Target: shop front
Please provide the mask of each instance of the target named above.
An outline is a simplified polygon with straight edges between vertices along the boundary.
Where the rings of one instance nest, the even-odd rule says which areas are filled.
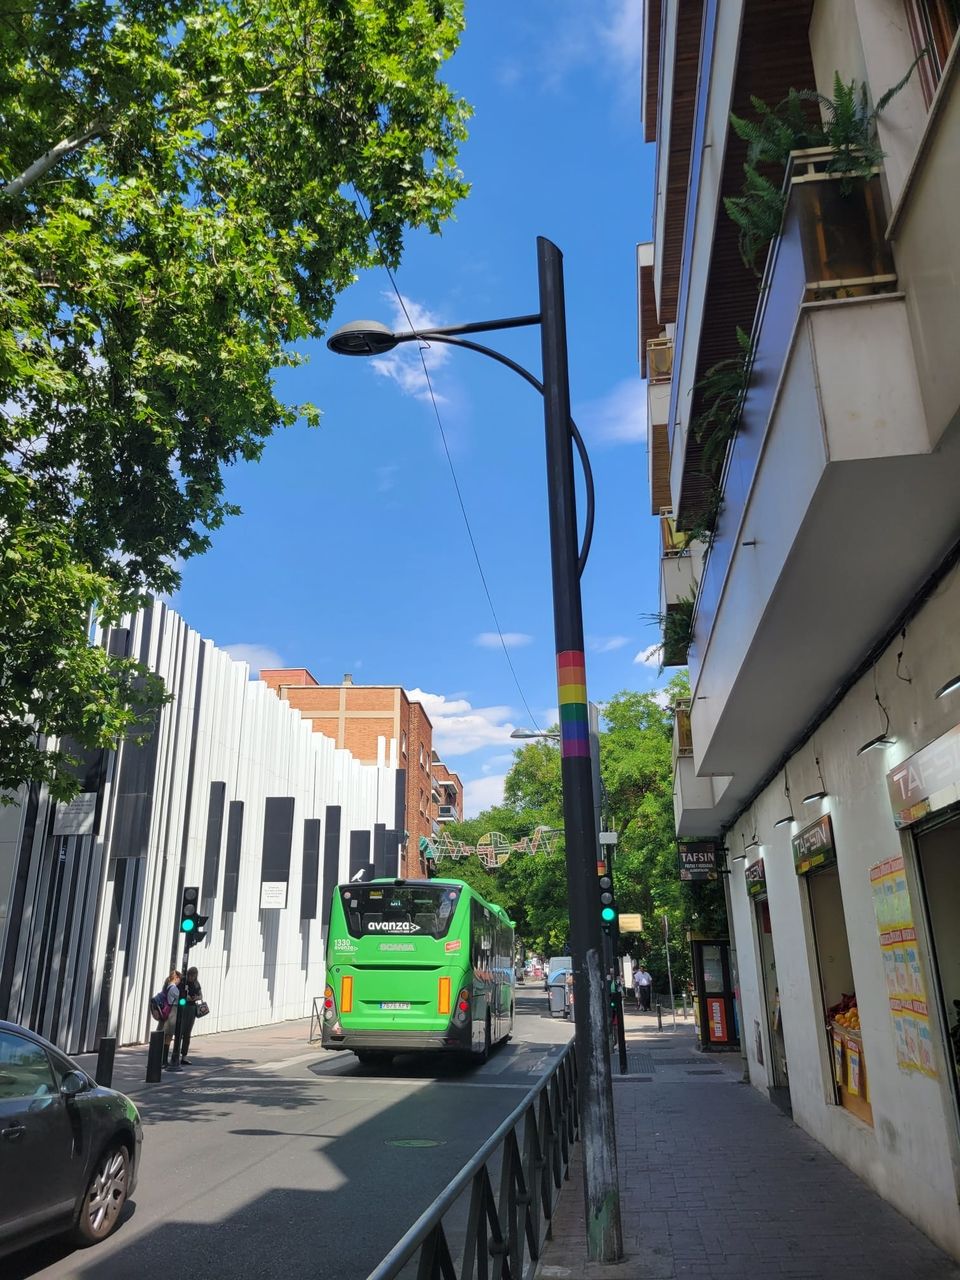
[[[785,1109],[789,1109],[789,1078],[772,927],[763,856],[745,867],[745,884],[750,904],[755,937],[760,985],[759,992],[763,1007],[769,1058],[770,1097]],[[764,1038],[759,1020],[755,1019],[753,1027],[754,1054],[760,1066],[765,1066]]]
[[[799,832],[791,841],[795,870],[806,890],[813,929],[823,1015],[821,1026],[827,1043],[835,1101],[867,1124],[873,1125],[858,1007],[837,860],[837,853],[831,816],[824,814]]]
[[[906,879],[899,858],[884,868],[884,893],[874,887],[878,918],[882,909],[884,972],[895,1034],[898,1064],[905,1069],[937,1075],[933,1038],[941,1030],[955,1115],[960,1118],[960,729],[958,725],[904,761],[887,775],[887,785],[896,827],[908,831],[913,845],[929,949],[930,990],[928,994]]]

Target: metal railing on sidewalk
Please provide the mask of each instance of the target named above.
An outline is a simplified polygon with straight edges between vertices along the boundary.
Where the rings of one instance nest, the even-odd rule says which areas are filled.
[[[367,1280],[396,1280],[402,1273],[420,1280],[532,1280],[546,1240],[559,1194],[568,1174],[572,1146],[580,1137],[575,1046],[571,1041],[550,1073],[535,1085],[518,1107],[506,1118],[478,1152],[372,1272]],[[470,1200],[465,1230],[452,1246],[447,1214],[469,1189]]]

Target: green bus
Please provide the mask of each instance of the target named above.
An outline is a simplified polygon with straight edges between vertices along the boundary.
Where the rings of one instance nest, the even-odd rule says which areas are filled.
[[[465,883],[457,880],[380,879],[337,885],[332,897],[326,959],[327,973],[322,1020],[322,1047],[332,1050],[351,1050],[364,1063],[382,1063],[404,1051],[460,1052],[483,1062],[493,1046],[511,1036],[514,1008],[514,925],[501,907],[485,901]]]

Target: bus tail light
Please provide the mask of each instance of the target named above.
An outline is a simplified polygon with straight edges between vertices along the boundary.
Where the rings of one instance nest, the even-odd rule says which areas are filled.
[[[348,1013],[352,1012],[353,997],[353,977],[344,975],[341,981],[340,1008],[341,1013]]]
[[[440,977],[438,985],[438,1013],[442,1015],[451,1013],[451,979],[448,977]]]
[[[323,1003],[324,1011],[324,1021],[328,1022],[332,1021],[335,1016],[335,1009],[334,990],[329,984],[325,986]]]

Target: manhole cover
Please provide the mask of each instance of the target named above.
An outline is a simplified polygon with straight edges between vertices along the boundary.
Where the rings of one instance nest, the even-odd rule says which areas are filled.
[[[402,1148],[428,1148],[437,1147],[445,1144],[442,1140],[438,1140],[426,1138],[400,1138],[396,1139],[385,1140],[385,1145],[389,1145]]]

